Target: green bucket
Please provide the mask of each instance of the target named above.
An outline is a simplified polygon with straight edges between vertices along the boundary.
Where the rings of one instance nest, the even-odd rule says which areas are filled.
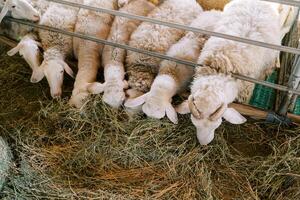
[[[275,89],[274,89],[264,86],[257,84],[256,83],[252,96],[250,100],[250,105],[252,105],[252,106],[266,110],[273,110],[275,104],[276,98],[276,93]],[[277,83],[278,73],[275,69],[272,74],[267,77],[266,81],[272,83]]]

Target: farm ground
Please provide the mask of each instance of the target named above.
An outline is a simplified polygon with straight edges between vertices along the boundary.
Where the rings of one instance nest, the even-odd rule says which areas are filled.
[[[132,120],[121,110],[112,110],[102,103],[101,97],[92,97],[83,109],[77,111],[66,104],[72,88],[72,80],[67,78],[64,89],[64,98],[60,101],[54,101],[50,98],[47,84],[45,80],[38,84],[30,84],[30,70],[26,63],[19,57],[8,57],[5,53],[9,47],[0,46],[0,133],[8,142],[14,154],[14,161],[10,175],[4,188],[0,193],[0,198],[8,200],[27,199],[178,199],[300,199],[300,127],[288,128],[249,119],[248,123],[238,126],[233,126],[225,123],[217,132],[214,142],[208,146],[200,146],[197,141],[194,128],[189,121],[188,116],[181,116],[179,125],[173,125],[167,120],[153,120],[140,116]]]

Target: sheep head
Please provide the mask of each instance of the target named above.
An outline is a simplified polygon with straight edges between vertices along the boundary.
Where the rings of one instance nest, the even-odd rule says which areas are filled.
[[[39,79],[38,76],[43,73],[40,67],[39,67],[41,64],[41,53],[39,48],[41,45],[40,43],[36,41],[34,37],[30,35],[27,35],[19,42],[17,46],[10,50],[7,54],[10,56],[12,56],[19,52],[20,55],[24,58],[31,68],[33,72],[31,78],[31,82],[34,83],[38,82],[37,80]]]
[[[207,82],[205,87],[199,87],[202,89],[193,90],[187,101],[183,102],[180,106],[177,107],[177,112],[184,114],[191,113],[191,117],[192,123],[196,126],[197,132],[197,137],[201,145],[206,145],[210,143],[214,138],[214,133],[217,128],[221,125],[223,117],[227,121],[233,124],[241,124],[247,121],[240,113],[234,109],[227,106],[235,99],[231,97],[238,95],[237,94],[237,89],[236,85],[232,84],[226,85],[226,81],[224,84],[223,91],[219,88],[212,82],[210,86]]]
[[[65,72],[74,78],[74,75],[72,69],[63,60],[57,59],[52,59],[50,60],[44,60],[41,66],[40,67],[42,70],[40,74],[36,74],[36,81],[38,82],[44,78],[42,77],[46,77],[47,80],[50,87],[50,92],[52,97],[54,98],[58,98],[61,96],[62,92],[62,88],[64,76],[64,72]]]
[[[40,17],[40,15],[38,11],[34,8],[33,7],[30,3],[25,0],[4,0],[4,5],[1,11],[0,16],[0,24],[2,20],[9,11],[11,11],[12,18],[13,17],[19,19],[25,19],[33,21],[39,21]]]

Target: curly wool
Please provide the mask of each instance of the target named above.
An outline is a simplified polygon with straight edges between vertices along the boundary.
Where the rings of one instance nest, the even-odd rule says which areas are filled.
[[[233,41],[212,37],[206,43],[199,58],[198,62],[203,65],[213,69],[219,73],[223,73],[227,74],[232,73],[236,73],[258,79],[264,79],[267,71],[274,66],[278,53],[276,51],[247,44],[244,44]],[[247,38],[254,40],[273,44],[280,45],[280,26],[277,12],[275,12],[269,4],[255,0],[236,0],[227,5],[225,8],[221,18],[215,25],[215,31],[226,34]],[[243,103],[249,101],[252,94],[254,85],[246,82],[238,81],[240,90],[238,101]],[[195,80],[199,77],[203,76],[203,70],[200,66],[197,70]]]
[[[55,3],[50,3],[48,8],[40,20],[40,24],[43,25],[53,27],[67,31],[74,32],[75,26],[77,19],[77,17],[79,10],[78,8],[71,7]],[[43,48],[45,52],[49,51],[53,49],[61,54],[63,58],[67,57],[68,55],[72,55],[73,49],[73,41],[72,37],[64,35],[59,33],[42,30],[39,30],[39,37],[41,41]],[[77,3],[81,3],[81,0],[76,0]]]
[[[108,40],[122,44],[128,44],[130,36],[135,29],[140,25],[141,21],[131,19],[117,16],[115,18],[108,37]],[[123,64],[126,56],[126,50],[106,45],[104,48],[102,57],[103,61],[103,66],[108,67],[111,65],[117,65],[123,68]],[[145,16],[156,7],[153,4],[146,0],[134,0],[127,5],[120,9],[120,11],[132,14],[141,16]]]
[[[166,51],[184,35],[184,31],[160,25],[145,22],[144,21],[131,36],[131,39],[129,45],[136,48],[143,49],[160,53],[166,53]],[[158,72],[158,68],[160,59],[129,51],[127,56],[126,63],[129,87],[144,92],[148,92],[150,88],[155,76]],[[148,17],[164,21],[187,25],[202,12],[202,7],[194,0],[167,0],[158,7],[153,10],[148,16]]]

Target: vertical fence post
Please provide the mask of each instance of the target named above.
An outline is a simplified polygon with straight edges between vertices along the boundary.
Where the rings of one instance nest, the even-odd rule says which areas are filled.
[[[292,72],[289,79],[288,86],[290,88],[297,89],[299,88],[300,78],[300,61],[299,56],[297,56],[294,63],[293,67]],[[296,99],[292,97],[294,96],[292,93],[288,92],[283,99],[280,106],[279,110],[279,114],[282,115],[286,115],[290,107],[293,103],[293,99]]]

